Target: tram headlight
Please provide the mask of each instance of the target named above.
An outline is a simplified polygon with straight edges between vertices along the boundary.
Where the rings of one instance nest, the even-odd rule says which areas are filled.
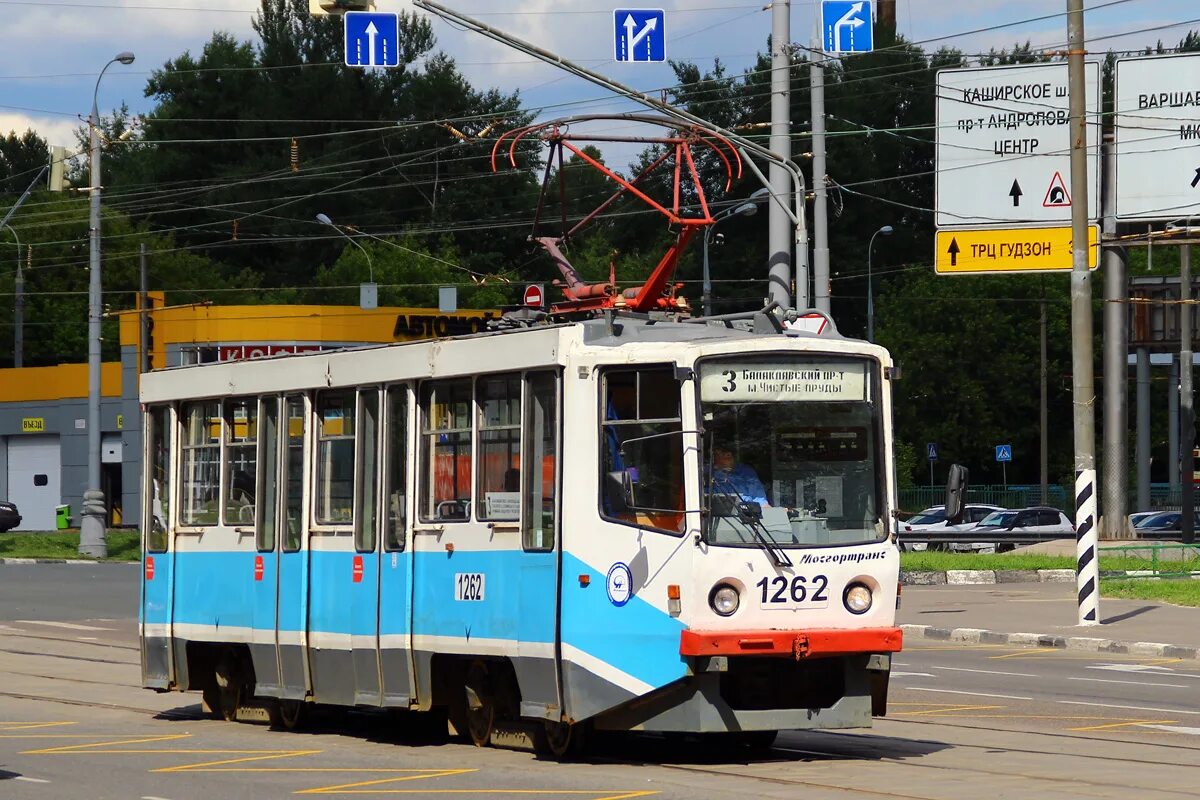
[[[736,612],[740,604],[740,597],[737,589],[728,584],[717,584],[710,594],[710,605],[717,614],[728,617]]]
[[[843,596],[843,603],[847,610],[854,614],[864,614],[872,607],[873,597],[871,590],[865,585],[860,583],[851,583],[845,590]]]

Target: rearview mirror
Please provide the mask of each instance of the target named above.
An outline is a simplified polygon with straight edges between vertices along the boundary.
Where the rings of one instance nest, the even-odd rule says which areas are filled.
[[[632,478],[627,470],[608,471],[605,475],[605,492],[607,504],[611,513],[625,513],[634,505]]]
[[[946,490],[945,510],[948,523],[961,524],[965,509],[965,502],[968,485],[969,472],[967,468],[959,464],[952,464],[949,469]]]

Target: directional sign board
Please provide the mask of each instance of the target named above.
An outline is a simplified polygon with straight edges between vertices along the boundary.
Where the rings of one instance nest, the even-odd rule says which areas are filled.
[[[1066,63],[942,70],[937,74],[936,223],[938,227],[1049,225],[1070,225],[1073,198],[1069,196],[1071,131]],[[1099,204],[1099,127],[1088,126],[1088,219],[1097,220]],[[1091,61],[1085,65],[1087,112],[1091,121],[1099,118],[1099,64]]]
[[[665,15],[662,9],[615,9],[614,14],[614,24],[615,28],[614,49],[615,60],[619,62],[662,62],[666,60],[665,37]]]
[[[995,445],[995,460],[998,462],[1012,462],[1012,448],[1011,444],[1006,444],[1004,445]]]
[[[1115,101],[1116,111],[1117,217],[1130,220],[1178,220],[1200,213],[1200,79],[1200,52],[1175,55],[1117,60]]]
[[[824,51],[830,53],[860,53],[871,52],[873,47],[872,5],[870,0],[823,0],[821,12],[821,26]]]
[[[935,271],[939,274],[974,274],[1024,272],[1070,271],[1073,265],[1072,242],[1072,230],[1069,225],[1043,228],[970,229],[956,230],[938,230],[936,237]],[[1095,270],[1098,260],[1099,227],[1089,225],[1089,269]]]
[[[399,32],[398,15],[394,13],[368,12],[345,12],[344,17],[344,52],[346,65],[357,67],[399,67]]]

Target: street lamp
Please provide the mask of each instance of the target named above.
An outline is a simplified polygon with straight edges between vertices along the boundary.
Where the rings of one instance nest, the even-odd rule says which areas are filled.
[[[872,269],[871,262],[873,245],[875,237],[881,234],[889,237],[893,232],[893,228],[889,225],[885,225],[878,229],[872,236],[869,242],[868,249],[868,267],[867,318],[867,340],[873,343],[874,339],[873,310]]]
[[[712,224],[706,228],[703,241],[703,297],[702,301],[703,315],[710,316],[712,312],[711,303],[711,287],[709,257],[709,242],[713,231],[719,222],[734,216],[752,216],[758,212],[758,201],[770,194],[770,189],[763,188],[756,191],[750,196],[749,201],[720,213],[715,216]]]
[[[87,429],[88,435],[88,487],[83,496],[79,555],[102,558],[107,556],[105,535],[106,509],[104,492],[101,487],[101,338],[102,292],[100,251],[101,219],[100,211],[101,191],[99,116],[97,105],[98,89],[106,69],[114,63],[131,64],[135,58],[134,53],[123,51],[106,63],[97,77],[89,120],[90,166],[90,219],[89,230],[90,252],[89,265],[88,362],[89,384]]]
[[[6,222],[5,226],[12,234],[16,242],[17,251],[14,287],[15,300],[14,309],[14,345],[13,356],[15,369],[23,366],[23,324],[24,302],[24,278],[22,270],[21,251],[21,244],[14,228]]]
[[[378,308],[377,286],[373,278],[373,263],[371,257],[364,247],[344,231],[342,227],[333,222],[327,214],[320,213],[315,216],[317,221],[333,228],[361,251],[368,261],[369,273],[369,282],[360,284],[360,308],[365,310]]]

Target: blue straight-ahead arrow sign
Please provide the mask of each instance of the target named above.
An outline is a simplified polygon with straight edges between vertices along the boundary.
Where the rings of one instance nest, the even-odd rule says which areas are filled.
[[[399,28],[398,15],[394,13],[368,12],[345,12],[344,17],[344,53],[346,65],[354,67],[399,67]]]

